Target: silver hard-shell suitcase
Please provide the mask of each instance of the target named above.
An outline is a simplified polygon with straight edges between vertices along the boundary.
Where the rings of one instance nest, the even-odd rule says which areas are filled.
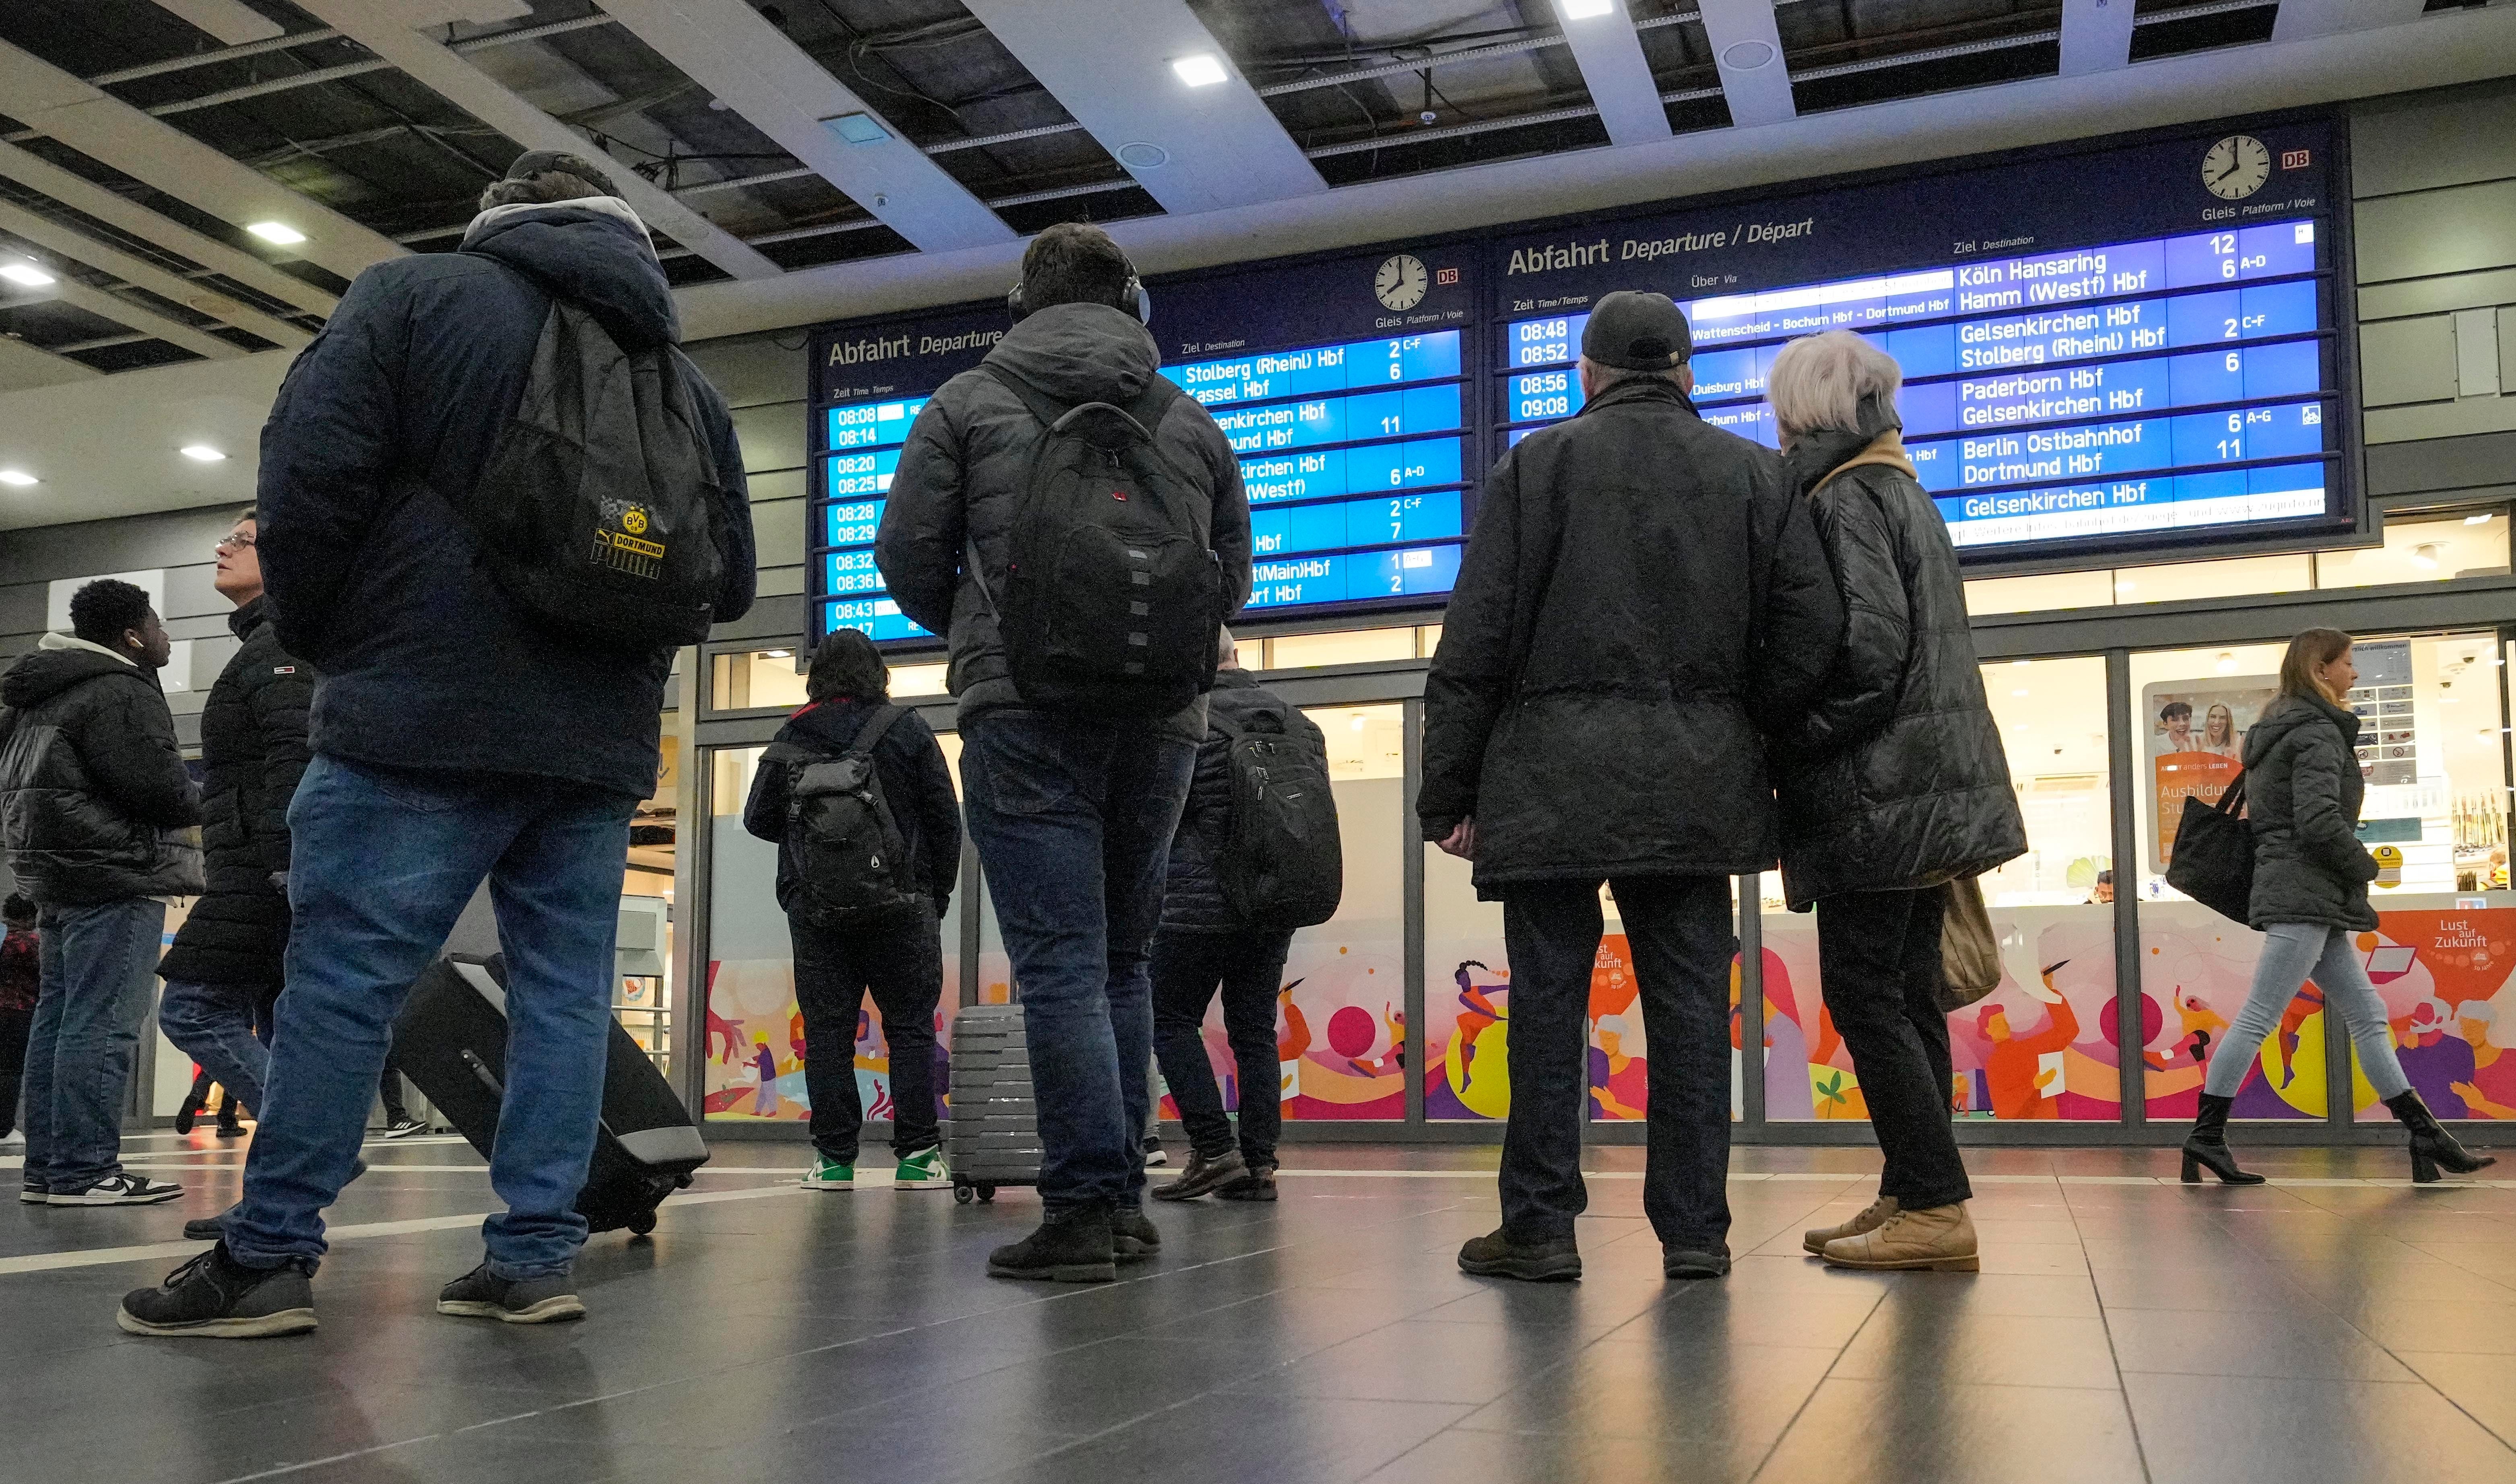
[[[1018,1005],[985,1005],[960,1008],[951,1025],[945,1147],[957,1202],[991,1201],[1000,1186],[1036,1185],[1042,1157],[1022,1010]]]

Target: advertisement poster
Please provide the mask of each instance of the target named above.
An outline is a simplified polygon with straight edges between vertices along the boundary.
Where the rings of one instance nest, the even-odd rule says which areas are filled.
[[[2146,720],[2146,753],[2153,791],[2151,871],[2162,874],[2171,858],[2174,839],[2188,797],[2214,805],[2241,772],[2243,735],[2278,693],[2277,677],[2229,677],[2206,683],[2174,681],[2144,687],[2140,713]]]

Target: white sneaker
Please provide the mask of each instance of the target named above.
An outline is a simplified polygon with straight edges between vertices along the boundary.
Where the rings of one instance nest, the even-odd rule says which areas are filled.
[[[76,1193],[51,1193],[48,1204],[54,1206],[123,1206],[155,1204],[179,1198],[184,1194],[184,1186],[170,1182],[153,1181],[144,1176],[124,1172],[106,1177]]]
[[[0,1150],[22,1150],[25,1146],[25,1137],[22,1132],[13,1132],[8,1134],[0,1136]]]

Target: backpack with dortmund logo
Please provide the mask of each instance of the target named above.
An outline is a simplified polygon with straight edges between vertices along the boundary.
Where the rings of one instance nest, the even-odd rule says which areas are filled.
[[[719,542],[723,488],[710,438],[686,379],[696,374],[668,344],[625,351],[582,307],[553,299],[518,401],[474,485],[442,494],[476,533],[482,559],[504,592],[539,623],[581,641],[633,654],[696,642],[708,633],[726,563]]]
[[[836,756],[788,743],[771,747],[762,764],[777,763],[794,768],[789,787],[785,840],[797,868],[797,894],[789,909],[814,926],[841,931],[892,921],[916,907],[921,895],[907,880],[907,846],[883,790],[872,753],[904,712],[896,706],[881,706],[868,718],[845,750]]]
[[[1208,723],[1227,739],[1232,793],[1227,841],[1213,866],[1226,903],[1251,928],[1295,928],[1321,924],[1334,915],[1341,901],[1343,871],[1338,816],[1323,756],[1284,730],[1276,717],[1262,713],[1237,725],[1216,712]]]
[[[1212,686],[1226,599],[1222,564],[1211,544],[1211,493],[1161,452],[1153,432],[1180,391],[1160,376],[1125,407],[1099,401],[1064,406],[999,365],[985,367],[1023,401],[1045,430],[1014,519],[1003,594],[983,592],[995,612],[1014,682],[1029,705],[1100,715],[1157,717],[1179,711]]]

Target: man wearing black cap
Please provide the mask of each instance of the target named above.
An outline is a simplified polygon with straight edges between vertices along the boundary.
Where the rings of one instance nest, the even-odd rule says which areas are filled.
[[[1587,1204],[1578,1163],[1587,1101],[1587,1004],[1603,925],[1599,886],[1612,886],[1635,967],[1648,1036],[1646,1205],[1670,1277],[1716,1277],[1729,1270],[1725,1184],[1730,1126],[1729,966],[1737,949],[1729,877],[1773,869],[1779,837],[1762,733],[1805,710],[1842,639],[1843,611],[1810,516],[1778,455],[1700,421],[1691,401],[1691,331],[1679,308],[1659,294],[1614,292],[1588,317],[1578,370],[1586,403],[1573,419],[1529,435],[1489,477],[1426,689],[1424,782],[1416,804],[1424,838],[1472,862],[1479,897],[1503,901],[1510,972],[1511,1108],[1500,1175],[1502,1227],[1464,1246],[1458,1262],[1468,1272],[1544,1281],[1580,1275],[1573,1221]]]
[[[623,530],[715,543],[719,576],[706,617],[735,619],[751,605],[755,564],[740,453],[722,399],[679,351],[675,303],[648,233],[599,166],[575,155],[531,151],[485,190],[458,253],[405,255],[361,272],[285,380],[262,437],[257,550],[277,639],[320,674],[310,718],[312,757],[288,809],[291,928],[265,1104],[238,1203],[218,1245],[154,1287],[126,1296],[118,1322],[137,1334],[254,1338],[314,1328],[310,1278],[324,1250],[322,1214],[352,1177],[397,1010],[482,882],[488,881],[507,961],[506,1094],[489,1175],[505,1209],[485,1221],[486,1261],[440,1294],[440,1312],[528,1324],[582,1315],[567,1274],[588,1227],[573,1206],[596,1140],[609,1029],[614,935],[632,811],[654,791],[669,645],[600,644],[532,618],[487,558],[529,558],[457,510],[476,490],[509,490],[490,456],[509,437],[555,303],[573,304],[593,322],[560,377],[608,362],[610,347],[655,374],[672,416],[626,429],[618,400],[588,399],[586,457],[649,496]]]

